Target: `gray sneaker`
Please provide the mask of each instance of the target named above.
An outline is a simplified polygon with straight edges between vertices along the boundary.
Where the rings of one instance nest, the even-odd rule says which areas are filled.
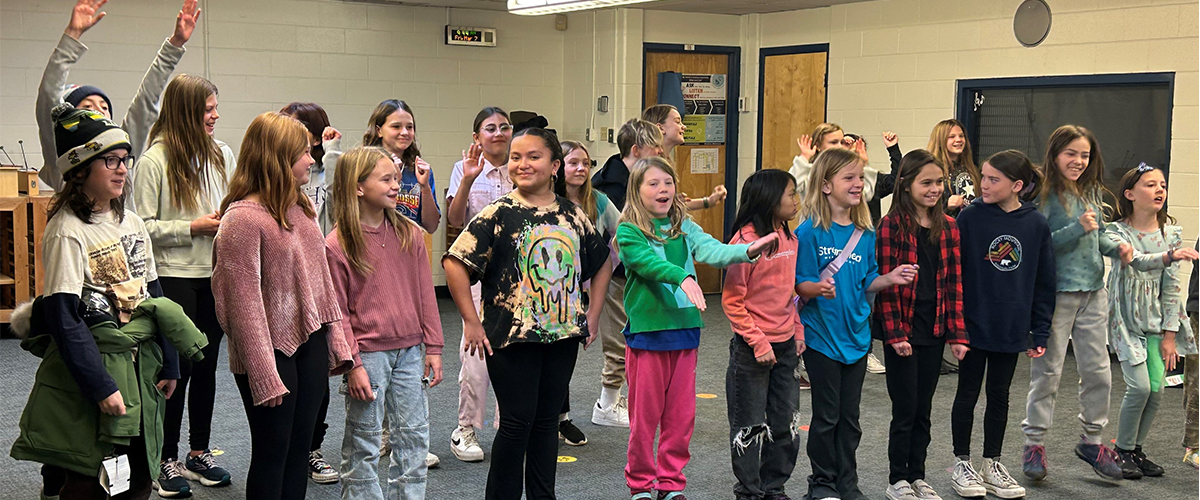
[[[909,482],[904,480],[900,480],[886,489],[886,495],[889,500],[919,500],[915,492]]]
[[[918,499],[923,500],[943,500],[930,485],[922,479],[919,479],[912,482],[911,486]]]

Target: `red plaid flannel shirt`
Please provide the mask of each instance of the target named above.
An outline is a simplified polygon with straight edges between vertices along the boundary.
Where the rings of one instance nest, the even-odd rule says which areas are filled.
[[[960,254],[960,235],[954,219],[946,215],[945,227],[941,233],[940,256],[941,262],[936,278],[938,282],[936,314],[942,320],[933,322],[933,335],[939,337],[945,335],[948,343],[968,344],[963,312]],[[891,344],[908,340],[911,334],[911,321],[916,295],[916,278],[912,285],[889,287],[877,294],[875,312],[883,329],[884,343]],[[916,264],[918,260],[916,234],[904,234],[898,215],[888,215],[881,220],[877,233],[877,258],[880,275],[885,274],[904,264]]]

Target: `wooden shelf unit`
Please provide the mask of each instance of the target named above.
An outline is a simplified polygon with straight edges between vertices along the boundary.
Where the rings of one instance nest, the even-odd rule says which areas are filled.
[[[32,289],[30,285],[31,267],[28,237],[31,230],[28,220],[28,197],[6,197],[0,199],[0,323],[8,323],[16,305],[29,300]]]

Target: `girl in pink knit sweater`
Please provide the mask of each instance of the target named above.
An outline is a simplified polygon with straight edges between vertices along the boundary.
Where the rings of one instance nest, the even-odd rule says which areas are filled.
[[[229,338],[229,365],[245,406],[251,435],[252,455],[246,482],[247,498],[270,500],[304,498],[307,486],[309,446],[328,375],[344,373],[354,365],[341,328],[341,314],[334,292],[320,232],[311,203],[301,191],[313,161],[310,155],[308,133],[298,120],[278,113],[265,113],[253,119],[242,142],[236,169],[220,209],[222,221],[214,242],[213,288],[218,320]]]
[[[342,497],[346,499],[386,498],[378,478],[382,428],[386,414],[389,422],[391,453],[387,498],[421,499],[425,497],[429,434],[428,407],[422,377],[433,387],[442,381],[441,353],[443,338],[428,256],[419,227],[394,209],[401,173],[383,148],[359,147],[342,156],[333,182],[329,206],[336,228],[326,237],[326,252],[342,316],[342,329],[354,358],[354,368],[346,375],[346,420],[341,459]]]

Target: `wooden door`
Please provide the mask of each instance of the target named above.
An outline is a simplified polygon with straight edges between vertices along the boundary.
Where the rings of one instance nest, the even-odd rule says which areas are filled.
[[[694,198],[708,196],[716,186],[725,183],[726,163],[726,143],[686,144],[675,148],[672,163],[679,177],[678,191]],[[707,54],[688,52],[649,52],[645,54],[644,99],[646,108],[657,103],[657,73],[671,71],[686,74],[730,74],[729,56],[724,54]],[[719,205],[709,209],[692,212],[692,217],[707,233],[720,240],[724,241],[724,206]],[[719,293],[721,289],[721,272],[707,265],[696,263],[697,281],[705,293]],[[717,167],[715,173],[692,173],[692,151],[717,149]],[[726,102],[736,107],[736,93],[730,93],[726,85]],[[726,141],[735,140],[735,132],[726,124]],[[735,190],[736,186],[725,186],[730,192]]]
[[[772,55],[764,56],[761,70],[763,74],[762,102],[760,106],[762,117],[760,167],[788,170],[799,151],[796,139],[802,135],[810,134],[816,126],[825,121],[827,52]]]

